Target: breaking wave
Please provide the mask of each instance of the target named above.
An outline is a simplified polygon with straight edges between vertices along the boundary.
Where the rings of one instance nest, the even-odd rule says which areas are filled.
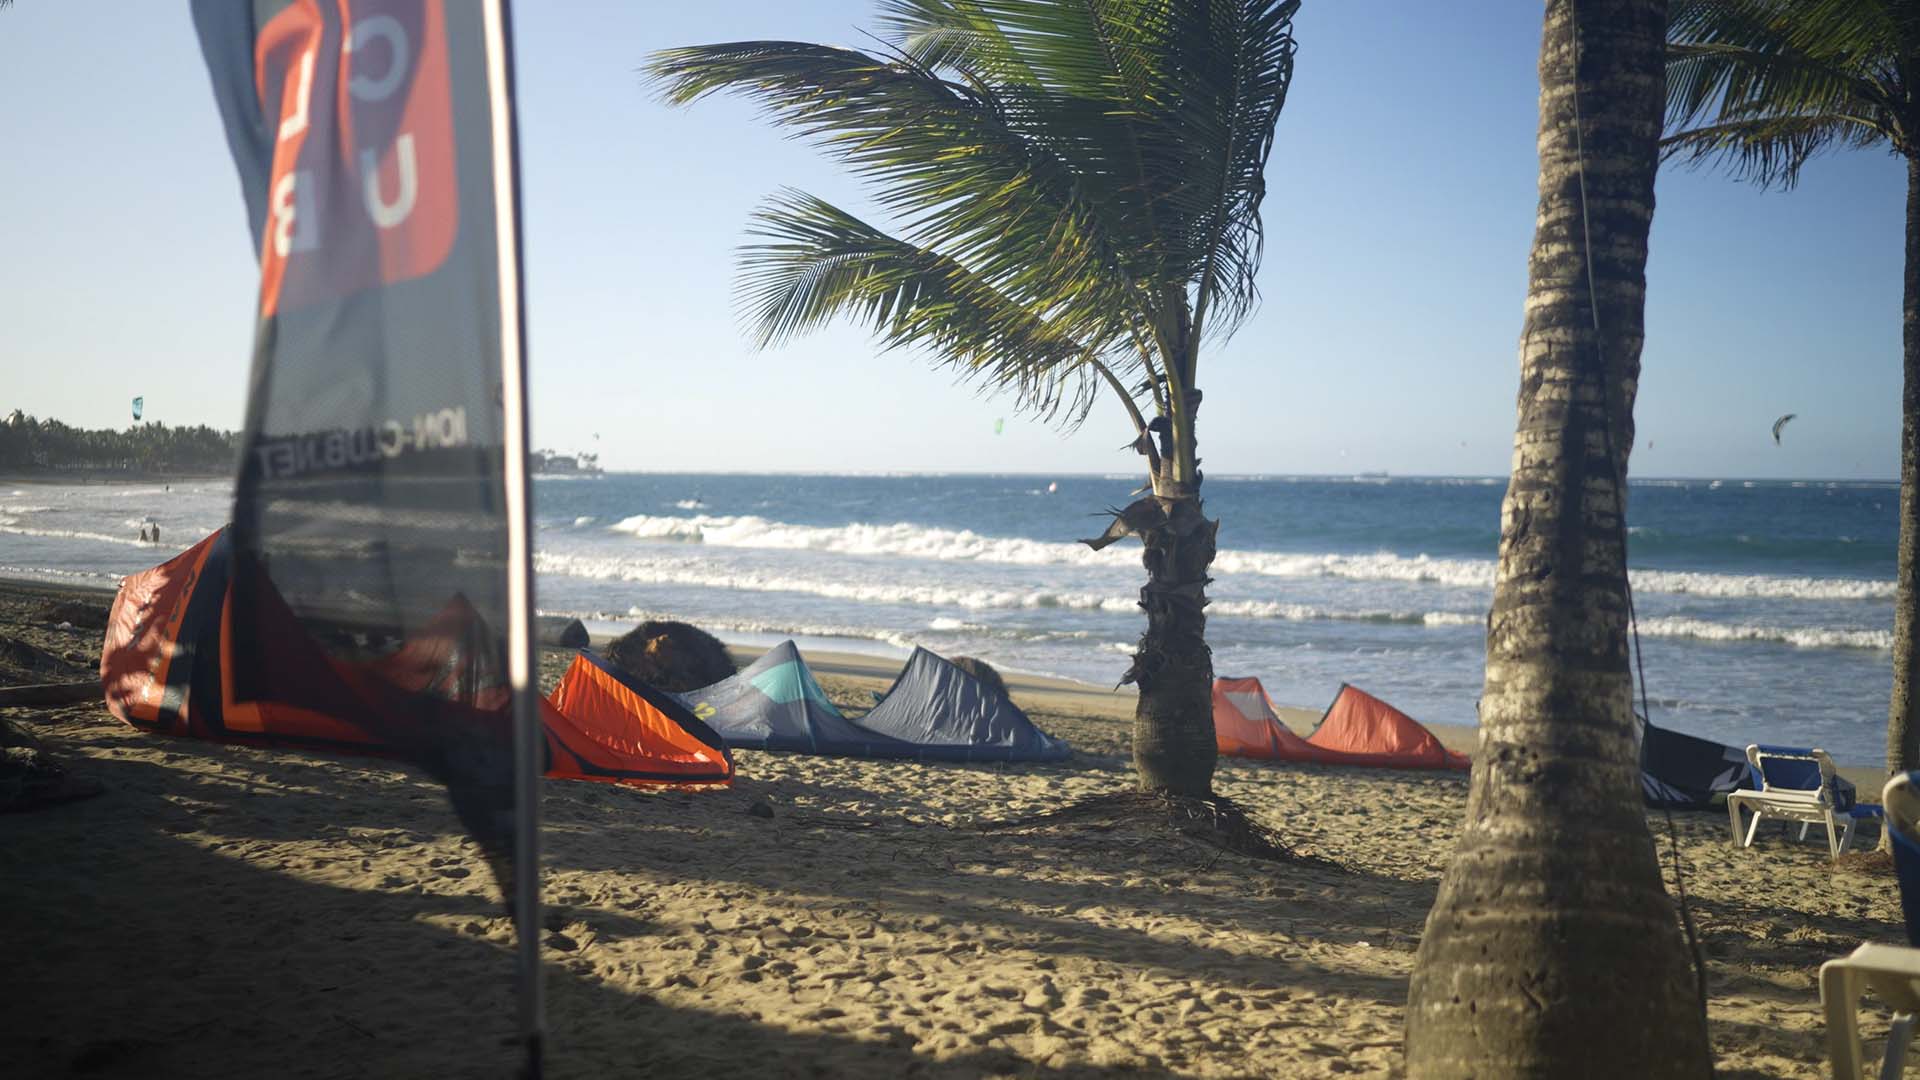
[[[648,541],[700,544],[710,546],[1023,565],[1124,566],[1138,557],[1121,546],[1097,552],[1077,543],[988,536],[973,532],[903,523],[818,526],[783,523],[756,516],[671,516],[635,515],[610,526],[612,530]],[[1406,556],[1385,552],[1362,554],[1291,553],[1228,549],[1219,552],[1212,568],[1215,574],[1405,582],[1490,590],[1496,577],[1494,560]],[[1737,599],[1889,600],[1895,595],[1892,581],[1654,570],[1633,571],[1633,586],[1641,592]]]
[[[61,582],[82,581],[109,583],[119,583],[124,575],[105,571],[0,565],[0,578]]]
[[[0,533],[52,539],[67,539],[86,540],[135,547],[157,547],[150,542],[123,535],[119,536],[85,530],[37,528],[15,524],[15,519],[0,518]],[[174,549],[157,549],[171,553]]]
[[[1784,644],[1799,648],[1830,648],[1888,650],[1892,647],[1893,632],[1885,630],[1841,629],[1816,627],[1806,628],[1782,628],[1741,624],[1731,625],[1681,617],[1659,617],[1643,620],[1639,624],[1640,633],[1647,636],[1686,638],[1720,642],[1764,642]]]
[[[789,592],[862,603],[959,608],[965,610],[1013,610],[1058,609],[1125,613],[1138,610],[1136,597],[1064,590],[979,587],[961,584],[867,582],[705,567],[683,559],[655,560],[542,553],[535,555],[538,572],[588,579],[762,592]],[[1483,617],[1474,613],[1373,610],[1343,611],[1280,601],[1216,600],[1207,607],[1210,616],[1291,621],[1345,621],[1434,626],[1467,626],[1480,624]],[[936,619],[933,629],[946,629],[940,624],[959,620]]]

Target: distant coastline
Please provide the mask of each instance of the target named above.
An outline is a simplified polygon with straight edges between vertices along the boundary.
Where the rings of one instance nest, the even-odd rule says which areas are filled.
[[[238,432],[202,426],[172,426],[156,421],[136,422],[123,429],[82,429],[52,418],[40,419],[16,409],[0,420],[0,476],[62,483],[138,482],[233,475],[240,439]]]

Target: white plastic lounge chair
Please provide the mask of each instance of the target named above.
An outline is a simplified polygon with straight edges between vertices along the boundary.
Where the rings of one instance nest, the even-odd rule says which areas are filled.
[[[1884,1080],[1900,1080],[1920,1007],[1920,948],[1883,944],[1863,944],[1849,956],[1824,963],[1820,973],[1820,995],[1826,1019],[1829,1058],[1834,1080],[1861,1080],[1863,1052],[1858,1033],[1858,1005],[1863,992],[1870,989],[1895,1011],[1879,1076]],[[1909,772],[1890,779],[1884,789],[1885,825],[1891,839],[1908,943],[1920,946],[1920,773]]]
[[[1760,779],[1760,790],[1742,789],[1729,794],[1727,803],[1734,842],[1742,847],[1751,847],[1763,818],[1801,824],[1801,840],[1814,824],[1826,827],[1830,855],[1836,858],[1849,847],[1859,820],[1879,817],[1879,807],[1856,806],[1851,785],[1838,778],[1831,758],[1822,749],[1751,745],[1745,749],[1753,776]],[[1753,814],[1743,837],[1741,815],[1743,808]]]

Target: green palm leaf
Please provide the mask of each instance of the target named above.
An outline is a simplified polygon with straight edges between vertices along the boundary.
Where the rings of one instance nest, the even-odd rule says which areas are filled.
[[[1076,419],[1084,416],[1094,385],[1083,361],[1099,353],[1099,343],[1082,343],[1039,313],[1021,305],[950,257],[889,235],[817,197],[788,190],[770,199],[754,216],[749,233],[757,241],[742,248],[737,299],[761,346],[771,346],[840,317],[868,326],[889,347],[921,347],[983,386],[1012,391],[1019,403],[1050,415],[1063,411]]]
[[[1888,144],[1897,149],[1911,146],[1909,84],[1899,56],[1911,55],[1920,6],[1905,0],[1676,0],[1669,14],[1666,158],[1690,164],[1723,163],[1736,175],[1766,185],[1793,186],[1806,162],[1824,150]]]
[[[647,74],[668,102],[685,105],[723,89],[755,99],[771,119],[828,150],[864,181],[891,224],[883,231],[810,196],[790,192],[768,202],[754,218],[755,241],[741,252],[740,302],[758,342],[766,347],[840,317],[866,325],[890,348],[915,347],[986,387],[1011,390],[1028,407],[1077,420],[1102,387],[1119,393],[1137,427],[1144,409],[1168,413],[1181,447],[1174,473],[1191,481],[1193,388],[1201,336],[1232,333],[1257,302],[1266,170],[1293,69],[1295,0],[881,0],[880,43],[871,51],[784,41],[745,41],[667,50],[650,56]]]

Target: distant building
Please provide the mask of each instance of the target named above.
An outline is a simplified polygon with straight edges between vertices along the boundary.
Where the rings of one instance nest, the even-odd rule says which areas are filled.
[[[600,475],[602,471],[598,464],[598,454],[560,454],[550,450],[536,450],[529,454],[529,468],[531,473],[537,475]]]

